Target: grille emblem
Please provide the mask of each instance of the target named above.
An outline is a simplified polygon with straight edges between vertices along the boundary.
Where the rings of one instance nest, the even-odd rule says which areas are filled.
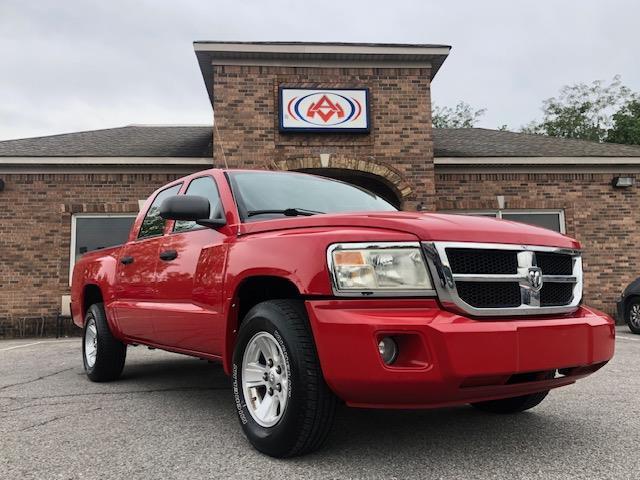
[[[527,280],[529,284],[531,289],[536,292],[540,291],[543,285],[542,270],[538,267],[529,267],[527,274]]]

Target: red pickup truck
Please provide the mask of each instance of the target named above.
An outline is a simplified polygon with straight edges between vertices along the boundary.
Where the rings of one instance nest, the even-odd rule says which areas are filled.
[[[115,380],[123,371],[127,345],[140,344],[221,362],[233,381],[233,397],[242,428],[251,443],[262,452],[280,458],[317,449],[328,435],[337,401],[356,407],[391,408],[431,408],[468,403],[482,410],[497,413],[517,413],[538,405],[552,388],[571,384],[604,366],[614,353],[614,323],[608,316],[582,304],[582,263],[579,242],[549,230],[491,218],[399,211],[378,196],[346,183],[299,173],[213,169],[179,179],[156,191],[141,210],[124,245],[85,254],[73,269],[72,310],[75,323],[84,329],[83,360],[87,375],[93,381]]]

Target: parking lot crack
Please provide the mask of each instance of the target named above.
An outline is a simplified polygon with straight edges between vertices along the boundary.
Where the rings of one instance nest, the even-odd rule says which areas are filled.
[[[34,400],[56,398],[81,397],[86,396],[103,396],[107,395],[114,396],[119,396],[131,394],[148,393],[178,392],[183,391],[225,391],[230,388],[226,386],[224,387],[184,387],[166,388],[150,389],[134,390],[114,392],[81,392],[55,395],[33,396],[16,397],[12,396],[2,397],[1,395],[0,398],[17,401],[18,400]]]
[[[8,409],[7,412],[14,412],[23,410],[28,409],[42,407],[47,407],[65,405],[74,405],[81,402],[77,401],[61,401],[57,402],[47,403],[49,402],[25,405],[19,407]]]
[[[54,417],[53,418],[34,424],[26,427],[19,430],[17,430],[21,432],[40,427],[58,420],[59,420],[63,419],[71,415],[64,415],[60,416]]]
[[[19,432],[23,432],[29,430],[43,426],[54,422],[60,420],[73,416],[77,416],[77,414],[73,413],[72,414],[64,415],[57,416],[47,420],[33,424],[18,430]],[[96,407],[85,413],[93,412],[102,409],[102,407]]]
[[[18,382],[0,387],[0,391],[13,387],[25,385],[39,381],[74,369],[73,367],[61,370],[29,380],[28,381]]]

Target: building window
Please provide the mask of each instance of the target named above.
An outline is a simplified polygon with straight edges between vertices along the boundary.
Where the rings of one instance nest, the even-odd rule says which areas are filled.
[[[501,218],[507,220],[514,221],[546,228],[561,233],[565,234],[565,220],[563,210],[527,210],[505,209],[503,210],[491,210],[461,211],[459,210],[446,212],[448,213]]]
[[[127,241],[130,230],[136,218],[135,214],[120,214],[116,215],[104,214],[82,214],[72,216],[71,235],[70,274],[69,276],[71,281],[72,272],[76,261],[84,254],[91,251],[118,245],[125,243]]]

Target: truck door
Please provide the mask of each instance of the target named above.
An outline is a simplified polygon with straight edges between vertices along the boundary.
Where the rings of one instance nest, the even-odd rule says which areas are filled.
[[[163,306],[163,312],[154,317],[155,336],[161,344],[189,351],[213,354],[219,354],[223,351],[224,327],[222,316],[222,294],[223,276],[227,250],[226,235],[216,230],[198,225],[188,221],[176,221],[170,231],[162,239],[156,267],[156,282],[158,290],[158,296]],[[222,214],[219,193],[214,179],[210,176],[202,176],[192,180],[185,191],[185,195],[198,195],[209,199],[211,218]]]
[[[164,199],[179,192],[181,183],[168,188],[158,193],[146,214],[136,238],[123,246],[118,263],[115,293],[117,300],[114,304],[114,308],[118,325],[123,334],[129,337],[149,341],[156,341],[153,329],[152,320],[159,308],[157,301],[157,286],[155,282],[156,263],[160,260],[158,254],[164,231],[165,222],[159,215],[159,207]]]

